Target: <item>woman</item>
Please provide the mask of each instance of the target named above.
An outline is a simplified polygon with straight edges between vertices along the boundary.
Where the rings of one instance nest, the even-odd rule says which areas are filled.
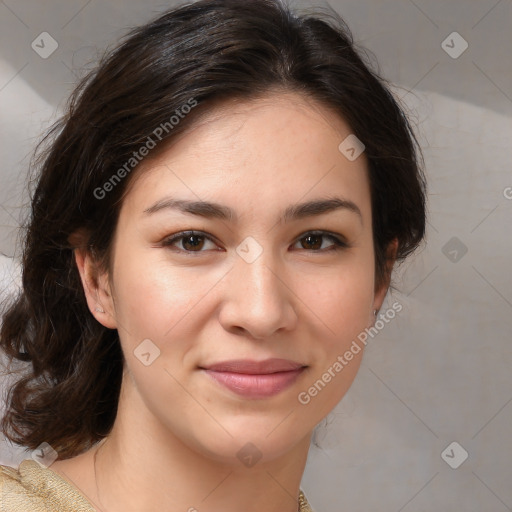
[[[350,34],[340,19],[294,14],[277,0],[207,0],[182,6],[135,30],[75,90],[64,118],[52,129],[49,147],[43,154],[25,242],[22,292],[4,316],[0,344],[12,360],[32,361],[31,371],[10,390],[2,428],[9,439],[35,451],[18,469],[3,467],[3,509],[43,510],[51,504],[58,510],[147,511],[311,511],[300,486],[313,430],[344,396],[359,369],[364,346],[360,335],[375,323],[390,284],[392,269],[421,243],[425,229],[425,185],[413,134],[406,117],[381,78],[368,67],[354,49]]]

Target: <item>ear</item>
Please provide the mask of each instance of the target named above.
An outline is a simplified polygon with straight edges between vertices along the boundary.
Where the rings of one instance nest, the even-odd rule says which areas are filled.
[[[373,310],[380,310],[384,301],[386,295],[390,284],[391,279],[391,275],[396,258],[398,247],[398,239],[394,238],[388,245],[386,252],[386,265],[385,278],[383,282],[380,287],[375,290]]]
[[[92,253],[84,241],[83,235],[73,234],[69,239],[73,246],[74,256],[84,290],[88,306],[92,314],[100,324],[111,329],[116,329],[117,325],[115,314],[114,304],[107,272],[100,272],[98,262],[94,260]]]

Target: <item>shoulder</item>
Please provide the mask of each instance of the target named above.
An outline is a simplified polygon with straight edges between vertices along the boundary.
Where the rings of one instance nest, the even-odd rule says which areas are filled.
[[[49,510],[68,512],[95,512],[94,508],[76,488],[54,472],[31,459],[22,460],[17,470],[8,466],[0,465],[0,503],[2,512],[45,512]]]

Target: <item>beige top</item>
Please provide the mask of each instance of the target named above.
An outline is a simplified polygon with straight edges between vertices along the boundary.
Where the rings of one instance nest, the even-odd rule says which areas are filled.
[[[78,489],[50,469],[42,466],[37,462],[31,459],[21,461],[17,470],[8,466],[0,465],[0,512],[97,512]],[[300,490],[299,501],[299,512],[313,512],[302,490]]]

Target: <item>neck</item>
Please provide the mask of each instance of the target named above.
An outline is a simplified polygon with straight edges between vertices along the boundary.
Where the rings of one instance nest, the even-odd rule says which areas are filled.
[[[186,433],[174,433],[160,424],[148,412],[134,388],[123,384],[116,421],[110,434],[97,448],[94,455],[95,489],[94,504],[100,507],[101,512],[143,512],[157,510],[164,512],[199,512],[206,510],[213,512],[262,512],[297,512],[300,481],[305,467],[310,440],[310,434],[289,451],[264,462],[250,463],[251,449],[246,448],[249,458],[246,466],[235,457],[228,460],[220,459],[213,453],[204,453]],[[238,444],[233,444],[234,454],[240,449]]]

